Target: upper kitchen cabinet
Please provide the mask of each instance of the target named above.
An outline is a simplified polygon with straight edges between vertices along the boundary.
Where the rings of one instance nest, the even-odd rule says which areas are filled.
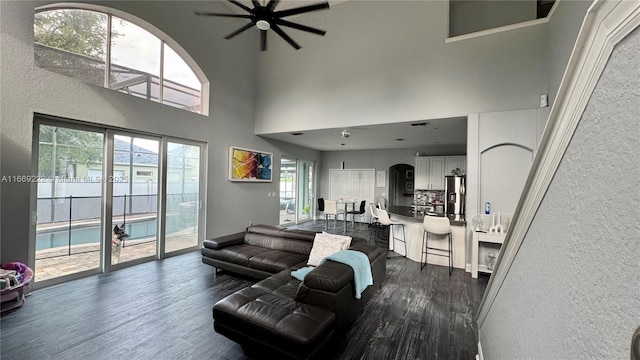
[[[466,174],[466,156],[449,156],[445,157],[445,168],[444,172],[445,176],[453,175],[452,170],[456,169],[457,168],[461,170]]]
[[[415,178],[414,188],[420,190],[444,190],[445,184],[444,180],[445,172],[445,157],[416,157]]]

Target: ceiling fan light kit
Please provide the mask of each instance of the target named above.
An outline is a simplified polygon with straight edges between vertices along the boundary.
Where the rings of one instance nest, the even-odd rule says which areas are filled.
[[[251,22],[224,37],[230,39],[250,28],[254,26],[260,30],[261,44],[261,51],[267,51],[267,31],[272,30],[297,50],[302,47],[282,30],[281,26],[287,27],[323,36],[325,35],[326,31],[285,20],[284,17],[315,11],[329,9],[329,3],[325,2],[279,11],[274,11],[280,0],[270,0],[266,5],[262,5],[258,0],[252,0],[253,8],[250,8],[235,0],[227,0],[231,3],[249,13],[247,14],[231,14],[195,11],[195,15],[204,16],[241,18],[250,20]]]

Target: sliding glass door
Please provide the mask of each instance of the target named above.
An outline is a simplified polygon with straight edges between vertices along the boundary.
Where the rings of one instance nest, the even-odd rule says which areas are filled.
[[[45,281],[53,278],[101,269],[101,206],[103,198],[100,178],[92,177],[91,168],[102,169],[104,154],[104,134],[98,131],[91,131],[81,127],[58,126],[51,124],[40,124],[36,128],[35,135],[38,146],[36,197],[37,214],[35,244],[35,281]]]
[[[112,238],[112,264],[121,263],[156,256],[157,252],[158,205],[159,139],[137,137],[116,133],[113,137],[113,172],[109,181],[113,185],[112,208],[112,227],[114,231]]]
[[[70,122],[37,117],[34,139],[34,154],[37,158],[38,183],[34,185],[36,213],[34,280],[48,285],[95,273],[110,271],[112,267],[116,268],[197,249],[204,235],[203,179],[207,176],[203,173],[205,144],[81,125]]]
[[[201,145],[176,142],[171,141],[167,143],[166,158],[167,167],[165,241],[165,252],[172,252],[198,246],[200,237],[202,205],[200,201],[201,187],[201,153],[203,149]]]
[[[312,219],[315,199],[314,192],[314,163],[307,161],[282,158],[280,172],[280,225],[294,224]]]
[[[298,161],[298,188],[297,195],[298,193],[297,210],[297,222],[301,222],[311,220],[312,216],[313,207],[315,200],[313,185],[314,169],[313,162],[306,161]]]
[[[280,186],[279,184],[280,192],[280,218],[279,225],[296,224],[296,202],[297,164],[296,160],[281,158],[280,175]]]

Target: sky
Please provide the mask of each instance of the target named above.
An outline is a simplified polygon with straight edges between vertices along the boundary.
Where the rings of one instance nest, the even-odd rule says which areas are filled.
[[[112,24],[113,30],[122,35],[112,39],[112,61],[116,64],[132,68],[156,75],[160,75],[160,61],[161,41],[154,35],[136,25],[126,21],[121,21],[114,17]],[[189,67],[175,51],[166,44],[164,56],[165,65],[164,78],[198,89],[201,85],[198,79]]]

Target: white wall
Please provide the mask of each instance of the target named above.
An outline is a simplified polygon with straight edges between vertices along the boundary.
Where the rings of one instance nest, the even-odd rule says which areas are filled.
[[[547,49],[548,59],[547,76],[548,98],[550,106],[553,104],[575,42],[575,40],[580,29],[587,10],[593,1],[590,0],[556,0],[554,7],[553,13],[547,26],[548,30]]]
[[[631,337],[639,322],[640,296],[638,284],[640,244],[640,149],[638,119],[640,108],[638,85],[640,81],[640,29],[636,30],[616,47],[594,92],[521,246],[479,332],[484,357],[490,359],[624,359],[629,357]]]
[[[494,28],[507,25],[537,19],[537,8],[535,0],[508,1],[474,0],[450,0],[449,19],[449,35],[451,37]]]
[[[193,10],[206,6],[207,10],[227,11],[220,2],[175,2],[161,1],[151,4],[144,2],[104,2],[105,6],[121,9],[154,24],[184,47],[201,67],[211,83],[210,116],[203,116],[83,83],[78,80],[37,68],[33,64],[33,8],[45,2],[16,1],[1,1],[0,6],[0,22],[2,49],[0,56],[1,97],[0,102],[0,114],[2,131],[0,173],[5,176],[32,174],[32,140],[34,112],[129,130],[192,139],[208,143],[208,164],[206,237],[212,237],[242,230],[249,222],[277,224],[279,208],[278,197],[267,197],[267,192],[278,192],[278,183],[232,183],[227,180],[227,148],[232,145],[274,152],[274,180],[279,178],[279,160],[283,152],[304,154],[308,160],[319,160],[319,153],[308,149],[266,141],[254,135],[254,113],[255,81],[257,65],[256,48],[223,39],[219,34],[226,31],[209,18],[194,17]],[[2,201],[1,260],[27,262],[29,250],[30,186],[25,184],[2,183],[0,191]]]
[[[376,198],[382,196],[389,200],[389,167],[398,164],[406,164],[415,166],[415,156],[418,151],[422,156],[433,155],[464,155],[466,149],[464,145],[454,145],[450,146],[437,146],[418,148],[396,149],[367,150],[357,151],[331,151],[323,152],[319,177],[327,180],[320,183],[318,198],[319,197],[329,198],[329,169],[340,169],[341,163],[344,160],[345,169],[374,169],[386,172],[386,176],[385,187],[375,187],[375,194]]]
[[[468,117],[467,132],[467,171],[466,218],[469,225],[476,214],[484,214],[484,202],[489,201],[491,206],[491,214],[499,211],[507,216],[513,215],[531,167],[548,114],[548,108],[529,109],[473,114]],[[471,264],[472,226],[467,226],[467,263]]]
[[[310,17],[300,16],[298,21],[328,30],[325,37],[295,33],[295,38],[304,47],[296,52],[278,38],[271,41],[269,51],[260,55],[256,115],[256,133],[261,134],[313,129],[400,122],[415,120],[462,116],[472,113],[530,108],[538,106],[539,95],[546,92],[546,48],[547,34],[545,24],[445,44],[448,31],[448,1],[347,1],[329,10]]]

